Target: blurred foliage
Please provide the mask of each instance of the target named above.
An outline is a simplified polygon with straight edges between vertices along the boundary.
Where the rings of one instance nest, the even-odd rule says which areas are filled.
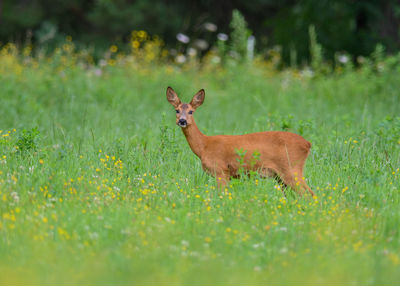
[[[263,0],[244,1],[176,0],[134,0],[86,0],[82,1],[74,0],[0,0],[0,41],[23,43],[31,41],[52,47],[67,35],[72,36],[78,45],[101,47],[108,47],[110,41],[119,44],[129,42],[131,30],[145,30],[153,35],[159,35],[165,42],[167,46],[176,48],[176,33],[184,33],[190,37],[191,44],[200,39],[206,42],[208,47],[212,47],[217,39],[217,33],[231,33],[232,12],[236,9],[244,15],[249,27],[257,39],[257,47],[259,51],[276,46],[282,47],[282,59],[294,65],[310,59],[309,27],[315,27],[314,33],[322,46],[326,57],[333,60],[336,52],[346,52],[351,56],[369,55],[378,43],[383,44],[389,53],[400,48],[400,2],[393,0],[366,0],[362,1],[350,0],[338,0],[334,1],[324,0],[283,1]],[[207,23],[216,24],[217,30],[207,28]]]
[[[238,57],[242,60],[246,59],[247,55],[247,40],[250,33],[247,28],[247,24],[243,16],[238,10],[234,10],[232,14],[232,20],[230,26],[232,30],[231,37],[232,47],[232,51],[235,52]]]

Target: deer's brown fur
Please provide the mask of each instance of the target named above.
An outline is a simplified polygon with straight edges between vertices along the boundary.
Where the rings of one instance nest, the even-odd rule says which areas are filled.
[[[225,135],[207,136],[200,132],[193,118],[192,113],[204,102],[205,94],[204,90],[200,90],[193,98],[189,104],[182,104],[180,100],[172,88],[167,87],[167,99],[176,108],[176,123],[181,127],[191,149],[201,160],[203,169],[210,174],[216,177],[220,186],[224,186],[229,181],[230,177],[237,177],[239,174],[239,168],[241,167],[248,171],[252,170],[257,172],[264,177],[275,177],[302,195],[307,190],[312,196],[314,194],[305,181],[303,175],[304,166],[312,144],[306,140],[301,136],[293,133],[278,131],[261,132],[242,135]],[[246,151],[244,158],[244,164],[240,166],[239,160],[238,150],[242,150]],[[259,153],[259,159],[255,161],[253,155],[255,152]]]

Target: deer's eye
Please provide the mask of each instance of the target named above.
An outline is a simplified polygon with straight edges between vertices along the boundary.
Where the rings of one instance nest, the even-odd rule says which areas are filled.
[[[189,111],[188,114],[193,114],[193,111]]]
[[[179,110],[176,110],[176,113],[179,113]]]

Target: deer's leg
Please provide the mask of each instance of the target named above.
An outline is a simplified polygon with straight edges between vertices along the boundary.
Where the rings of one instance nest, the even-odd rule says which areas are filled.
[[[311,189],[303,179],[300,180],[300,185],[303,189],[308,191],[313,198],[315,195],[313,191]]]
[[[229,172],[219,171],[215,173],[215,175],[217,182],[218,188],[222,190],[225,188],[230,179]]]
[[[297,178],[296,182],[297,181],[298,181],[300,186],[304,191],[308,191],[310,195],[314,197],[315,195],[311,189],[307,184],[305,181],[303,174],[303,168],[296,168],[293,173],[295,177],[295,179]]]
[[[284,184],[288,185],[290,187],[294,190],[301,196],[303,196],[305,191],[303,187],[298,179],[298,177],[293,174],[289,172],[287,172],[282,174],[281,173],[280,177]]]
[[[212,160],[207,160],[203,159],[202,162],[202,166],[205,171],[216,178],[217,184],[219,189],[223,190],[229,181],[230,179],[230,172],[228,167],[220,167],[224,165],[225,164],[219,164],[216,162]]]
[[[301,169],[297,169],[292,172],[288,172],[284,174],[281,178],[282,179],[284,183],[288,185],[300,195],[304,195],[304,193],[309,192],[310,196],[314,196],[314,194],[310,187],[307,184],[304,179],[303,175],[303,171]]]

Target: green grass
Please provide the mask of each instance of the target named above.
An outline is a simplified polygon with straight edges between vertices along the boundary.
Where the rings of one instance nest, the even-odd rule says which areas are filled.
[[[293,71],[276,72],[260,67],[236,67],[198,71],[195,67],[181,70],[167,66],[147,68],[129,64],[103,67],[100,77],[94,68],[84,68],[77,65],[62,68],[44,60],[37,66],[9,60],[7,68],[0,69],[0,279],[0,285],[249,285],[255,284],[290,285],[393,285],[400,280],[400,171],[400,94],[399,69],[376,74],[362,69],[309,79]],[[201,87],[206,90],[205,103],[196,111],[195,120],[204,134],[240,134],[269,130],[289,130],[300,134],[314,145],[306,166],[306,180],[317,195],[316,199],[300,198],[290,190],[285,198],[274,181],[257,178],[233,180],[225,192],[216,189],[216,181],[202,171],[200,162],[190,149],[182,133],[175,124],[175,112],[166,99],[165,91],[168,84],[187,102]]]

